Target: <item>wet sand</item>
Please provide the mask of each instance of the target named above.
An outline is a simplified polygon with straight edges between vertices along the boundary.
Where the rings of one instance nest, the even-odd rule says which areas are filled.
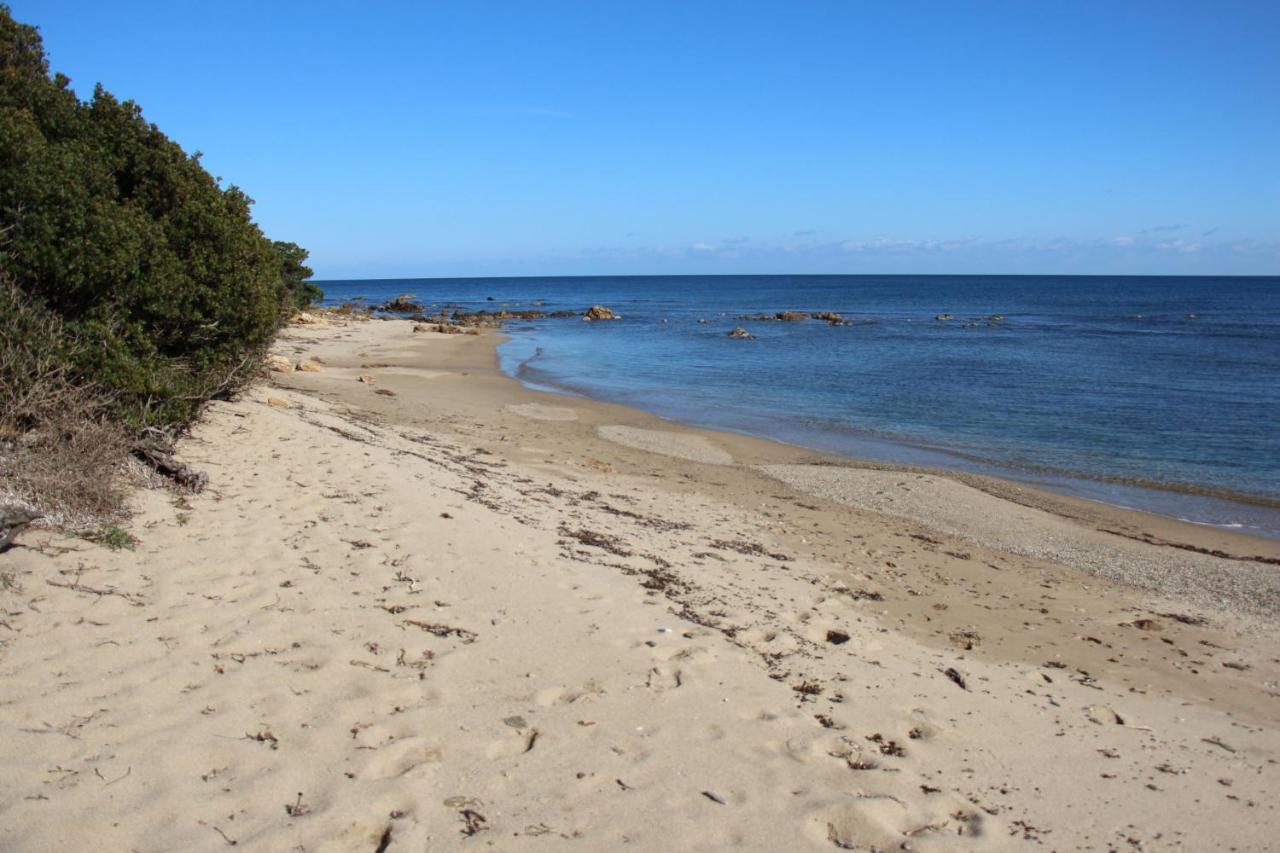
[[[1276,632],[1277,544],[989,480],[867,466],[761,440],[682,427],[628,408],[526,390],[497,370],[495,337],[422,334],[398,319],[291,327],[275,351],[319,363],[320,372],[276,374],[235,403],[216,403],[180,452],[213,480],[209,492],[182,500],[159,490],[137,495],[137,550],[116,552],[39,531],[0,560],[14,580],[2,591],[0,830],[13,849],[261,850],[580,849],[1269,849],[1280,826],[1280,636]]]

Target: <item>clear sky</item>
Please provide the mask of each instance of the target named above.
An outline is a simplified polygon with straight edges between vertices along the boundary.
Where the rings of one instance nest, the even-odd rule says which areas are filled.
[[[380,2],[8,0],[17,19],[40,26],[53,68],[69,75],[82,98],[100,81],[188,149],[204,151],[206,167],[256,198],[255,216],[269,236],[306,245],[319,278],[559,274],[865,272],[1280,274],[1280,1],[1064,2],[695,2]]]

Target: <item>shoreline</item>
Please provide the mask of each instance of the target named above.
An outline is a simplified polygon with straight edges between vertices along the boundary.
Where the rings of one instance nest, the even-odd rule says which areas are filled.
[[[1098,527],[1269,556],[1275,543],[1096,506],[1012,484],[825,464],[820,454],[733,434],[683,427],[624,406],[529,391],[497,368],[496,337],[415,333],[405,320],[334,320],[288,327],[273,352],[319,370],[274,375],[237,401],[214,403],[179,453],[212,480],[199,497],[147,490],[136,495],[138,551],[110,551],[40,531],[2,559],[19,591],[5,590],[0,669],[6,679],[0,828],[23,849],[173,849],[464,850],[491,843],[509,849],[895,849],[1103,849],[1117,847],[1266,850],[1275,836],[1280,775],[1280,611],[1251,584],[1280,576],[1275,566],[1212,557],[1099,532]],[[1115,566],[1070,567],[1093,554]]]
[[[1102,524],[1110,520],[1125,526],[1161,527],[1161,539],[1195,548],[1224,551],[1234,559],[1261,554],[1267,559],[1280,559],[1280,530],[1275,537],[1236,529],[1228,525],[1196,521],[1059,490],[1044,484],[1022,480],[1010,474],[987,474],[959,469],[906,463],[846,455],[750,432],[692,423],[645,409],[590,396],[585,392],[522,380],[502,367],[499,348],[511,338],[506,332],[492,333],[493,367],[522,389],[554,399],[570,398],[624,409],[679,429],[687,429],[724,437],[730,436],[812,456],[814,463],[872,471],[893,471],[952,479],[1008,500],[1026,501],[1028,505],[1073,519]],[[1166,484],[1118,481],[1114,484],[1151,492],[1205,497],[1231,504],[1280,508],[1280,502],[1260,497],[1253,501],[1248,496],[1220,494],[1209,488],[1182,490]],[[1181,542],[1178,538],[1196,540],[1207,531],[1223,534],[1222,544],[1207,545],[1197,542]],[[1109,486],[1109,481],[1066,472],[1055,472],[1066,478]],[[886,438],[885,443],[902,444]],[[955,454],[943,448],[937,452]],[[991,467],[1000,467],[982,460]]]
[[[888,435],[849,433],[850,447],[862,446],[865,451],[820,448],[816,439],[791,441],[765,432],[727,424],[701,423],[684,417],[633,406],[665,421],[689,427],[744,436],[832,456],[864,467],[926,472],[944,476],[965,476],[1001,480],[1075,499],[1106,505],[1116,509],[1151,514],[1187,524],[1207,526],[1223,531],[1246,530],[1251,537],[1280,541],[1280,498],[1243,492],[1234,492],[1214,486],[1089,473],[1043,466],[1018,466],[943,445],[935,446]],[[1234,508],[1247,519],[1250,510],[1271,511],[1278,517],[1275,529],[1258,524],[1198,520],[1177,515],[1173,506],[1183,500],[1208,502],[1202,513],[1217,509],[1224,514]],[[592,394],[588,391],[546,380],[520,378],[525,362],[515,361],[502,367],[504,373],[528,389],[561,396],[573,396],[627,406]],[[952,460],[952,464],[908,461],[912,456],[926,459],[943,457]],[[869,453],[878,447],[889,448],[882,459]],[[1136,499],[1136,506],[1118,502],[1127,497]],[[1181,511],[1194,512],[1194,505]]]

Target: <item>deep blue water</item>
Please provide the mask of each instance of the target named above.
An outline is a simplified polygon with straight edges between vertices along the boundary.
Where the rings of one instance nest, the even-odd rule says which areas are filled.
[[[1043,483],[1069,492],[1209,523],[1236,525],[1280,536],[1280,510],[1239,499],[1280,502],[1280,278],[956,276],[700,276],[688,277],[524,278],[321,282],[331,304],[362,296],[375,304],[403,291],[428,304],[484,308],[584,309],[593,302],[610,306],[624,318],[611,323],[552,320],[508,323],[511,340],[499,349],[504,370],[529,384],[630,405],[688,423],[735,430],[853,456],[987,472]],[[839,311],[854,324],[751,322],[736,316],[785,310]],[[756,341],[731,340],[725,334],[739,324],[758,336]]]

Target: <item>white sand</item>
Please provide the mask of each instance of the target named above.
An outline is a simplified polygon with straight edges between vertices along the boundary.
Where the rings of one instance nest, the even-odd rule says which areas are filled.
[[[566,407],[546,405],[537,403],[507,405],[505,409],[518,415],[534,420],[556,422],[566,422],[579,420],[576,411]]]
[[[683,431],[667,431],[644,429],[619,425],[601,425],[598,430],[599,435],[607,440],[632,448],[704,464],[727,465],[734,463],[732,455],[714,444],[706,437]]]
[[[500,850],[1173,849],[1274,850],[1280,785],[1275,638],[1238,636],[1218,617],[1201,627],[1158,616],[1143,629],[1129,623],[1155,603],[1072,571],[976,547],[961,557],[909,537],[895,518],[784,507],[777,484],[737,467],[715,472],[759,508],[708,496],[710,485],[663,491],[689,467],[659,455],[651,472],[633,476],[517,459],[522,434],[511,425],[487,426],[477,413],[530,398],[516,386],[496,405],[469,378],[425,381],[438,427],[407,424],[356,404],[401,406],[414,389],[390,401],[334,372],[277,378],[235,403],[216,403],[180,452],[212,477],[209,491],[184,503],[161,491],[138,494],[137,551],[114,551],[40,532],[0,559],[10,581],[0,593],[0,839],[14,851],[337,851]],[[337,367],[404,344],[408,323],[310,331],[325,363]],[[558,457],[602,455],[598,439],[579,422],[529,424]],[[972,619],[972,638],[946,639],[957,618]],[[420,346],[463,354],[469,345],[429,340]],[[647,436],[662,447],[706,447]]]

